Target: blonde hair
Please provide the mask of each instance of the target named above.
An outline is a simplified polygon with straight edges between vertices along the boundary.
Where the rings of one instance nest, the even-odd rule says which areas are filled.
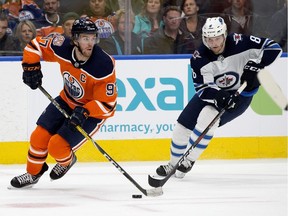
[[[25,49],[23,48],[26,46],[26,42],[23,39],[21,34],[23,25],[26,25],[31,29],[32,33],[32,38],[35,38],[36,36],[36,28],[32,21],[28,20],[22,20],[24,21],[20,21],[16,28],[15,35],[17,37],[20,42],[21,48]]]
[[[126,13],[124,9],[120,9],[115,12],[115,17],[117,25],[119,24],[119,21],[122,16],[125,16]],[[135,15],[132,10],[130,13],[130,18],[132,23],[134,24],[135,22]]]

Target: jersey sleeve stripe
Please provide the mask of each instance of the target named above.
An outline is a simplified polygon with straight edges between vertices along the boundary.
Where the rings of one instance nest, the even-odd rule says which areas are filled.
[[[38,51],[30,48],[26,46],[25,49],[25,50],[29,52],[34,53],[41,57],[41,52]]]
[[[106,109],[108,108],[104,105],[106,104],[103,104],[103,103],[99,101],[95,101],[96,103],[103,113],[108,113],[112,110],[110,109]]]

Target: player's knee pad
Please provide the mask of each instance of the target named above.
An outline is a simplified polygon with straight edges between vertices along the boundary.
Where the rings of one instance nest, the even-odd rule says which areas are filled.
[[[192,132],[192,131],[188,129],[182,125],[177,122],[174,128],[173,133],[173,134],[172,138],[173,142],[179,145],[183,144],[187,145],[189,138]]]
[[[68,142],[63,138],[60,135],[56,134],[51,137],[51,138],[48,145],[48,151],[51,156],[57,160],[61,160],[62,159],[70,156],[71,154],[71,148]]]
[[[42,150],[47,149],[49,141],[52,135],[45,129],[43,127],[39,126],[37,126],[35,130],[32,133],[30,137],[30,143],[33,148],[37,150],[41,149]]]
[[[199,114],[197,121],[197,122],[196,126],[195,126],[198,131],[203,132],[215,117],[219,112],[212,106],[208,105],[204,107]],[[219,118],[211,128],[208,133],[208,134],[213,135],[215,130],[218,128],[220,121],[220,119]]]

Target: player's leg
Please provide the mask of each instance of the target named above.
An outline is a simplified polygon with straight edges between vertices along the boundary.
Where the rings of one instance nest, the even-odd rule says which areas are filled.
[[[50,140],[48,146],[48,151],[51,156],[56,160],[57,164],[53,168],[50,173],[50,179],[54,180],[58,179],[64,176],[68,171],[76,162],[77,158],[74,152],[80,148],[86,141],[86,139],[75,127],[75,131],[72,130],[64,123],[57,133]],[[100,127],[104,122],[104,120],[97,119],[93,118],[89,118],[84,122],[83,128],[86,132],[92,136]]]
[[[43,173],[48,170],[48,166],[45,162],[48,154],[48,144],[52,136],[56,133],[59,128],[63,123],[65,121],[65,117],[59,111],[51,102],[40,116],[37,121],[37,125],[36,129],[32,133],[30,139],[30,145],[28,153],[27,162],[27,173],[16,177],[12,179],[10,183],[11,183],[12,187],[21,188],[26,187],[31,187],[38,182]],[[65,102],[59,97],[55,99],[67,112],[71,112],[71,110]]]
[[[55,159],[57,163],[53,168],[50,173],[50,177],[53,181],[54,180],[58,179],[64,176],[72,166],[76,163],[77,159],[77,158],[72,149],[69,143],[62,137],[58,134],[55,134],[50,140],[49,144],[48,145],[48,151],[51,156]]]
[[[167,165],[161,165],[156,169],[156,173],[161,176],[165,176],[168,175],[173,168],[185,151],[191,132],[192,131],[188,129],[183,126],[177,122],[173,130],[173,133],[170,148],[170,160]]]
[[[30,146],[28,151],[27,162],[27,168],[26,166],[27,173],[14,177],[10,182],[13,187],[18,188],[31,187],[38,182],[40,178],[44,173],[44,172],[48,170],[48,166],[45,162],[48,153],[47,148],[49,140],[51,136],[51,134],[46,130],[40,126],[37,126],[36,128],[31,135],[30,142]]]
[[[175,176],[179,178],[183,178],[188,171],[190,171],[195,162],[205,150],[212,139],[217,128],[229,122],[244,113],[251,103],[252,97],[247,97],[239,96],[239,102],[238,106],[234,109],[229,109],[224,113],[219,121],[215,123],[199,143],[195,147],[187,157],[182,164],[176,171]],[[187,146],[187,151],[191,147],[201,134],[214,118],[218,113],[215,107],[210,105],[204,107],[200,113],[198,118],[195,127],[192,132],[189,140],[189,144]]]
[[[179,167],[174,175],[178,178],[183,178],[187,172],[189,172],[196,161],[204,151],[213,137],[215,130],[218,128],[220,120],[218,120],[210,129],[207,133],[201,140],[194,148],[193,150],[187,157]],[[201,111],[197,119],[197,123],[192,131],[187,147],[185,151],[189,149],[194,143],[215,117],[219,112],[216,109],[216,108],[210,105],[206,105]]]
[[[195,95],[189,102],[182,112],[181,113],[174,128],[170,147],[170,159],[169,163],[165,165],[161,165],[156,169],[156,173],[161,176],[166,176],[173,168],[185,152],[187,147],[191,133],[196,124],[198,115],[199,113],[206,104],[206,103],[201,100]]]

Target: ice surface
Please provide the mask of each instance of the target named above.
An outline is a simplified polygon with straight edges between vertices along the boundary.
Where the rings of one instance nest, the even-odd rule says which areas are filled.
[[[139,190],[109,162],[101,163],[77,163],[62,179],[51,182],[49,178],[49,171],[44,174],[38,183],[33,189],[11,190],[6,189],[13,176],[25,173],[25,165],[0,165],[0,216],[7,216],[21,215],[30,216],[50,216],[55,215],[60,216],[64,215],[81,216],[99,215],[124,216],[174,216],[178,215],[205,216],[288,216],[287,205],[287,189],[288,185],[287,176],[287,159],[264,159],[262,160],[200,160],[196,162],[191,172],[187,174],[185,178],[181,180],[173,177],[163,187],[164,195],[157,197],[144,197],[140,199],[133,199],[131,194],[142,194]],[[162,160],[159,162],[118,162],[145,190],[151,188],[148,184],[148,174],[153,174],[158,165],[163,164]],[[50,171],[54,164],[49,164]]]

